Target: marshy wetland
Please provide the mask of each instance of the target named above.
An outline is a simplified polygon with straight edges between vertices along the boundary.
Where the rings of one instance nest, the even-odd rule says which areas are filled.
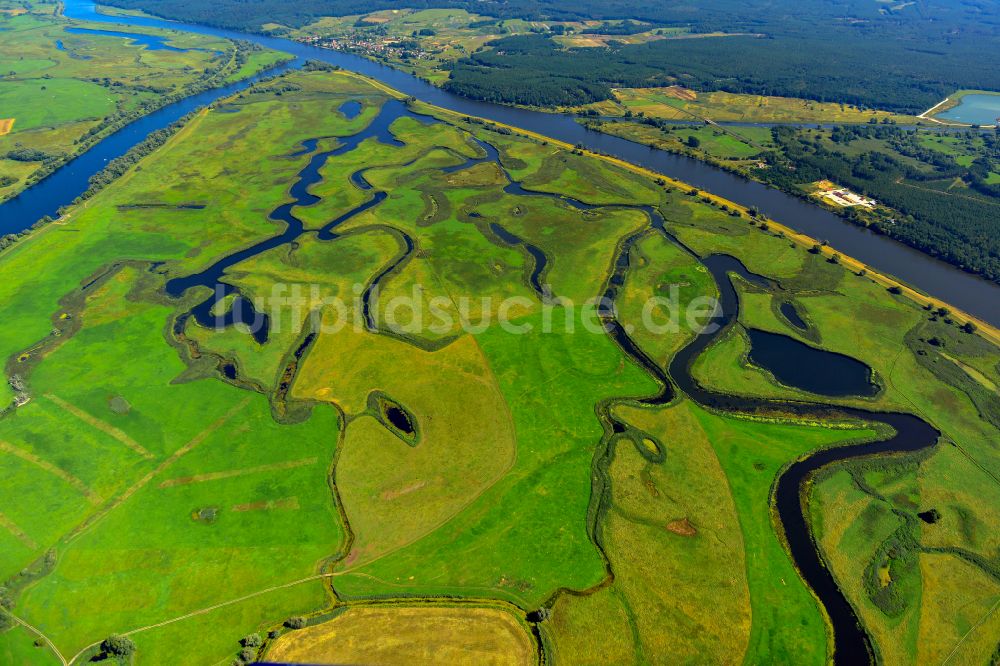
[[[43,634],[62,658],[86,660],[108,634],[129,632],[141,664],[171,660],[181,640],[192,663],[230,660],[247,634],[260,633],[264,659],[344,662],[376,649],[392,660],[414,647],[475,650],[497,660],[645,662],[693,659],[822,663],[863,659],[988,658],[997,648],[990,601],[1000,590],[995,554],[1000,488],[996,478],[1000,351],[944,312],[926,309],[758,224],[745,212],[538,138],[397,96],[355,74],[323,71],[294,71],[247,88],[195,116],[139,165],[61,219],[0,252],[0,339],[8,377],[0,437],[9,502],[0,506],[0,573],[18,625],[0,635],[0,653],[45,663],[57,653],[31,644]],[[668,332],[640,325],[651,297],[684,309],[706,297],[722,306],[705,330],[684,317]],[[450,325],[422,327],[390,310],[400,296],[439,306]],[[359,325],[337,327],[333,297],[359,304]],[[837,386],[801,380],[809,367],[845,367]],[[503,301],[515,330],[486,319],[486,302]],[[373,645],[373,634],[399,639]]]

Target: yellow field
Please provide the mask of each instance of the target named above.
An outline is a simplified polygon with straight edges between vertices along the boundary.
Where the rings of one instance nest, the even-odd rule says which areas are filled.
[[[996,638],[1000,629],[1000,586],[975,567],[952,555],[926,553],[920,556],[920,566],[924,583],[921,602],[921,611],[917,663],[959,664],[988,663],[992,652],[996,649]]]
[[[955,364],[974,380],[988,390],[995,392],[999,390],[996,384],[981,372],[975,368],[941,351],[941,356]]]
[[[534,642],[523,626],[508,613],[496,608],[468,607],[404,607],[394,606],[353,608],[329,622],[288,633],[279,638],[266,655],[267,661],[320,664],[349,663],[382,664],[471,664],[526,665],[536,662]]]
[[[719,92],[697,93],[679,86],[656,88],[627,88],[615,90],[614,94],[621,105],[635,113],[641,112],[650,117],[678,120],[705,119],[721,122],[833,122],[866,123],[873,119],[879,120],[890,118],[900,122],[919,122],[916,118],[898,115],[882,111],[862,110],[852,106],[835,103],[823,103],[804,99]]]
[[[0,119],[0,136],[8,134],[11,132],[15,121],[12,117],[8,119]]]

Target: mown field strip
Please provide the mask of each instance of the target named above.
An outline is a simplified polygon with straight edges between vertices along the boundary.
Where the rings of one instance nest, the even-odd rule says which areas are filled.
[[[0,451],[13,455],[63,480],[81,493],[93,504],[99,504],[103,499],[85,485],[81,480],[71,474],[47,461],[31,453],[14,446],[0,439]]]
[[[100,420],[66,401],[52,394],[45,394],[46,398],[80,420],[112,437],[146,459],[156,458],[153,454],[118,428]]]
[[[0,526],[20,541],[27,547],[32,550],[38,549],[38,545],[12,521],[2,513],[0,513]]]
[[[94,515],[78,527],[65,541],[70,542],[82,534],[114,509],[119,506],[148,484],[155,477],[168,468],[179,459],[191,451],[248,405],[251,399],[248,397],[242,401],[162,462],[129,488],[100,512]]]
[[[279,471],[312,465],[318,463],[318,458],[314,457],[295,461],[289,461],[247,468],[208,473],[165,480],[159,484],[159,488],[165,488],[224,479],[266,472]]]
[[[0,119],[0,137],[10,133],[12,130],[15,120],[14,118],[10,118],[6,119]]]

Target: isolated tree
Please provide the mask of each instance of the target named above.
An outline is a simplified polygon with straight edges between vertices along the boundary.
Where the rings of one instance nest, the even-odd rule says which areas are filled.
[[[100,649],[106,654],[113,657],[126,658],[134,654],[136,647],[132,640],[126,636],[113,634],[101,642]]]

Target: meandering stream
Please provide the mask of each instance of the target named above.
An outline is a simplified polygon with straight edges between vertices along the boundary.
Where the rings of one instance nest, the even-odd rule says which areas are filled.
[[[720,309],[709,332],[697,336],[675,356],[668,369],[661,368],[633,340],[613,309],[630,269],[630,250],[648,231],[638,231],[621,241],[605,291],[602,312],[606,330],[623,351],[662,386],[659,392],[640,401],[650,405],[668,404],[681,392],[705,407],[732,413],[790,416],[812,420],[849,419],[888,426],[895,434],[884,440],[822,450],[790,465],[778,479],[774,499],[791,554],[800,572],[821,600],[833,624],[837,663],[873,661],[873,648],[854,611],[822,561],[813,542],[801,495],[802,484],[817,470],[832,463],[880,453],[912,452],[935,444],[939,433],[923,420],[908,414],[880,413],[822,403],[820,393],[836,396],[871,395],[870,369],[851,358],[809,347],[787,336],[769,334],[768,349],[756,362],[793,386],[816,393],[816,402],[777,401],[721,394],[702,387],[690,374],[694,360],[736,324],[741,302],[729,276],[732,272],[761,289],[775,289],[773,281],[748,271],[738,259],[724,254],[698,258],[711,272],[720,294]],[[320,170],[330,157],[347,153],[368,138],[396,146],[404,145],[388,130],[394,120],[406,116],[427,124],[438,121],[409,111],[403,103],[394,100],[386,103],[372,123],[355,135],[337,138],[337,148],[316,152],[320,139],[307,140],[292,156],[312,155],[290,191],[294,201],[277,207],[270,218],[285,225],[282,233],[221,259],[197,274],[170,280],[165,287],[169,295],[180,298],[190,288],[209,287],[214,292],[174,323],[182,329],[189,316],[204,326],[227,326],[239,321],[249,325],[258,343],[267,343],[267,314],[257,312],[238,289],[224,281],[226,270],[311,232],[324,241],[336,240],[339,225],[384,201],[386,194],[374,188],[363,176],[364,166],[348,177],[355,186],[372,193],[369,199],[315,231],[309,232],[293,213],[294,207],[313,205],[320,200],[307,190],[321,179]],[[654,229],[688,251],[669,231],[659,211],[649,206],[595,206],[557,195],[527,190],[501,165],[497,150],[488,143],[476,141],[484,156],[468,158],[446,170],[452,172],[488,161],[496,164],[510,182],[503,190],[513,196],[549,197],[577,209],[632,208],[646,213]],[[541,289],[540,276],[548,263],[545,253],[494,223],[487,226],[502,244],[523,247],[536,261],[526,279],[543,301],[553,296]],[[368,295],[388,275],[413,255],[414,240],[398,229],[406,245],[399,257],[370,281],[364,302],[365,321],[370,330],[378,330]],[[827,382],[799,381],[796,369],[803,352],[818,366],[837,370],[837,377]],[[236,296],[225,313],[218,313],[220,302],[231,294]],[[236,371],[230,364],[225,375],[233,380]]]
[[[701,386],[690,374],[694,360],[737,323],[740,301],[728,273],[735,273],[761,288],[773,288],[769,280],[750,273],[736,258],[721,255],[698,258],[710,271],[719,289],[721,306],[713,332],[698,335],[674,357],[667,369],[659,366],[632,340],[611,306],[602,311],[607,331],[623,351],[660,383],[661,391],[643,400],[648,404],[667,404],[681,391],[700,405],[725,412],[778,414],[812,419],[850,419],[883,424],[896,433],[885,440],[822,450],[790,465],[778,479],[774,499],[792,556],[801,574],[823,603],[834,625],[835,661],[845,664],[873,660],[872,646],[855,613],[818,555],[800,497],[804,480],[827,464],[880,453],[912,452],[935,444],[939,433],[930,425],[913,415],[875,412],[814,402],[777,401],[721,394]],[[844,244],[827,234],[838,248],[857,256],[884,253],[887,263],[872,261],[872,265],[920,284],[908,275],[892,268],[896,260],[911,264],[907,272],[925,281],[943,279],[936,294],[993,322],[1000,323],[1000,289],[886,239],[869,235],[829,214],[790,197],[685,158],[648,150],[648,159],[634,159],[638,146],[612,137],[587,133],[570,118],[488,105],[457,98],[402,73],[359,58],[276,39],[242,35],[226,31],[127,17],[114,21],[187,30],[227,37],[250,38],[268,47],[345,66],[386,81],[389,85],[446,107],[499,120],[609,152],[620,149],[624,158],[698,184],[706,176],[710,189],[745,204],[775,203],[764,208],[778,220],[777,208],[793,216],[804,214],[812,223],[785,221],[806,232],[816,219],[843,234]],[[201,325],[249,323],[257,343],[267,343],[269,326],[266,313],[257,313],[248,299],[223,279],[228,269],[310,232],[323,241],[336,240],[338,226],[382,202],[387,195],[368,184],[361,168],[350,176],[354,185],[373,194],[365,202],[317,230],[307,231],[292,210],[320,201],[307,190],[321,178],[320,171],[329,158],[349,152],[369,137],[390,145],[402,145],[388,129],[393,121],[406,115],[425,123],[438,121],[412,112],[401,102],[389,100],[369,126],[353,136],[336,138],[336,148],[317,152],[320,139],[307,140],[292,156],[311,155],[290,191],[294,201],[275,208],[270,217],[285,226],[275,236],[224,258],[197,274],[169,280],[166,293],[177,298],[193,288],[209,288],[213,292],[175,322],[175,331],[191,316]],[[117,152],[123,153],[154,129],[173,121],[191,110],[250,85],[246,82],[207,92],[161,110],[117,132],[24,195],[0,207],[6,231],[35,222],[37,210],[67,203],[85,187],[86,178]],[[501,166],[496,149],[480,142],[485,156],[467,159],[449,171],[488,161],[495,162],[511,181],[504,191],[515,196],[550,196],[582,210],[596,207],[564,197],[526,190]],[[647,231],[639,231],[622,240],[603,296],[612,304],[626,281],[631,248]],[[536,261],[526,281],[545,299],[540,283],[547,262],[544,252],[494,224],[490,231],[504,244],[523,247]],[[802,344],[783,335],[768,341],[779,352],[758,360],[780,378],[781,345]],[[67,15],[104,21],[86,0],[67,0]],[[414,241],[402,232],[403,254],[371,282],[370,289],[413,254]],[[657,210],[647,206],[632,206],[648,215],[654,228],[674,240]],[[868,393],[855,374],[845,379],[843,395]],[[820,350],[812,350],[821,363],[858,363]],[[232,303],[216,322],[221,300],[231,297]],[[987,303],[954,298],[962,291]],[[365,300],[367,323],[374,329],[369,300]],[[861,243],[865,252],[853,252],[847,241]],[[226,364],[224,374],[233,380],[237,369]],[[358,109],[345,104],[341,111],[349,116]]]
[[[883,236],[876,235],[810,203],[691,158],[668,153],[616,137],[586,130],[573,117],[508,107],[467,99],[447,92],[409,74],[351,54],[310,46],[289,40],[136,16],[107,16],[97,13],[93,0],[65,0],[65,15],[74,19],[176,30],[231,39],[241,39],[296,56],[296,60],[281,66],[277,71],[300,66],[308,59],[319,60],[370,76],[404,93],[448,109],[501,122],[612,155],[678,179],[746,206],[756,206],[774,220],[816,238],[828,240],[838,251],[856,258],[879,271],[891,274],[994,325],[1000,326],[1000,285],[975,276]],[[155,129],[163,128],[192,110],[249,86],[246,81],[200,94],[160,110],[116,132],[36,186],[0,206],[0,234],[16,232],[29,227],[44,215],[55,216],[58,207],[66,205],[87,188],[87,181],[107,161],[121,155]]]

